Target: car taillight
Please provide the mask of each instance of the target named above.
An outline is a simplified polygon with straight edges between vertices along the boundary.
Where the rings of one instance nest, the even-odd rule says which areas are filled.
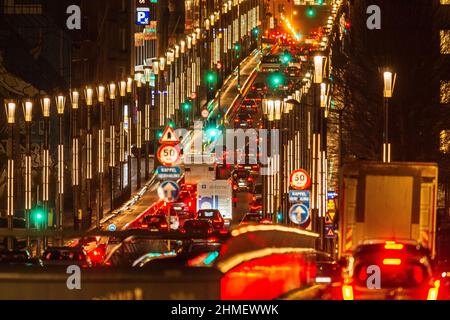
[[[383,260],[383,265],[394,265],[396,266],[401,265],[402,262],[401,259],[395,258],[386,258],[384,259]]]
[[[183,234],[187,233],[186,232],[186,230],[184,229],[180,229],[180,232]]]
[[[354,288],[350,285],[344,285],[343,284],[342,289],[343,300],[354,300],[353,289]]]
[[[208,234],[209,234],[213,233],[213,229],[212,228],[208,228],[208,232],[207,230]]]
[[[253,196],[252,199],[254,201],[256,201],[256,196]]]
[[[428,292],[427,300],[437,300],[438,298],[440,284],[440,280],[436,280],[434,283],[434,287],[430,288]]]
[[[385,245],[385,249],[390,250],[402,250],[404,246],[403,245],[403,244],[396,243],[393,241],[386,241]]]
[[[144,228],[148,228],[148,224],[142,224],[141,226]]]
[[[237,185],[233,185],[233,190],[237,190],[238,188],[238,186]]]
[[[162,228],[167,228],[168,227],[167,223],[164,223],[159,226]]]
[[[252,182],[253,180],[252,176],[251,178],[250,176],[247,180],[249,181],[247,182]]]

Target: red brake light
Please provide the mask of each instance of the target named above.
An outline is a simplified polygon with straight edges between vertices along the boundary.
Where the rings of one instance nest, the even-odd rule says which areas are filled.
[[[393,241],[386,241],[385,248],[385,249],[392,250],[402,250],[404,248],[403,244],[396,243]]]
[[[167,223],[163,223],[159,226],[162,228],[167,228],[168,227]]]
[[[395,258],[385,258],[387,259],[383,259],[383,265],[401,265],[401,259]]]

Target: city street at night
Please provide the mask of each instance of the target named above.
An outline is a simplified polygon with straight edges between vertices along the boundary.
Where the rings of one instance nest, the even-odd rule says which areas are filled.
[[[229,318],[261,315],[268,319],[288,319],[290,314],[310,306],[298,300],[317,300],[325,306],[314,311],[335,318],[341,305],[356,313],[344,300],[443,300],[450,301],[450,0],[0,0],[0,123],[0,300],[145,300],[152,319]],[[31,309],[45,311],[38,303]]]

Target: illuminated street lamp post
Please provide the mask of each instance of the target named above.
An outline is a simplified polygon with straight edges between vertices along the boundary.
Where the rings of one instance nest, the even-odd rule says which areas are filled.
[[[395,85],[396,78],[396,74],[386,70],[383,74],[384,82],[384,88],[383,92],[384,100],[384,131],[383,154],[383,162],[387,162],[387,163],[391,162],[391,145],[389,141],[389,99],[392,98],[393,93]]]
[[[142,110],[141,106],[142,102],[142,80],[143,74],[140,72],[136,72],[136,79],[137,101],[137,112],[136,135],[136,150],[137,165],[136,163],[137,169],[137,188],[141,188],[141,159],[142,137]]]
[[[58,207],[57,230],[62,231],[63,227],[64,219],[64,146],[63,123],[63,118],[66,99],[64,95],[61,94],[56,97],[56,102],[59,124],[59,133],[58,156]]]
[[[100,123],[98,133],[98,153],[97,157],[98,163],[97,162],[99,185],[98,207],[97,212],[98,212],[97,221],[97,228],[99,228],[99,221],[98,217],[103,214],[104,208],[103,209],[104,199],[103,195],[104,187],[104,179],[105,145],[105,137],[104,116],[105,98],[106,88],[102,85],[97,86],[97,92],[99,107],[99,121]]]
[[[82,216],[79,215],[79,182],[80,170],[79,143],[78,122],[78,118],[79,100],[80,96],[78,91],[73,90],[70,95],[72,110],[72,176],[73,198],[73,209],[74,229],[78,230],[80,226],[80,222],[82,221]]]
[[[150,110],[150,98],[151,88],[150,84],[151,72],[151,66],[144,66],[144,76],[145,82],[144,93],[145,91],[144,98],[144,134],[145,160],[144,162],[145,168],[144,170],[145,180],[148,180],[150,176],[149,167],[149,157],[150,149],[149,151],[150,133],[150,121],[151,117]]]
[[[124,116],[125,118],[124,111],[125,107],[129,108],[127,107],[125,102],[127,90],[127,81],[119,81],[120,106],[120,110],[119,117],[120,115],[119,134],[119,164],[120,174],[119,172],[120,189],[121,193],[123,191],[124,183],[124,174],[125,152],[125,141],[124,120]]]
[[[128,77],[127,81],[127,85],[126,89],[127,93],[128,112],[127,116],[128,122],[127,120],[128,125],[127,130],[127,162],[128,160],[127,168],[127,172],[128,172],[127,176],[129,192],[130,199],[132,195],[132,157],[131,148],[132,144],[133,116],[133,110],[134,100],[132,96],[133,94],[133,79]]]
[[[49,127],[50,117],[51,99],[48,97],[43,97],[41,100],[41,104],[42,112],[44,119],[44,140],[42,156],[43,160],[42,173],[42,199],[45,212],[48,212],[49,208],[49,147]]]
[[[93,159],[92,152],[93,137],[92,130],[92,114],[93,102],[94,90],[90,87],[85,88],[85,89],[85,95],[87,110],[87,122],[86,145],[86,169],[87,191],[87,207],[89,223],[93,222],[92,221],[92,182],[93,176],[92,163]]]
[[[26,100],[23,104],[23,109],[25,121],[26,133],[26,141],[25,148],[26,146],[25,157],[25,211],[26,227],[28,231],[30,228],[30,213],[32,206],[32,197],[31,193],[32,188],[31,183],[31,161],[30,140],[31,126],[33,106],[33,102],[30,100]],[[27,237],[27,245],[29,245],[29,237]]]
[[[114,208],[115,194],[115,176],[114,172],[116,165],[116,145],[115,141],[116,137],[115,118],[115,111],[116,89],[116,84],[111,82],[108,86],[108,91],[110,103],[110,137],[109,135],[110,141],[109,159],[110,179],[110,211],[112,212]]]
[[[8,230],[13,231],[14,201],[14,148],[14,130],[15,118],[16,104],[14,100],[10,100],[5,102],[5,108],[7,119],[8,126],[9,130],[9,135],[7,151],[8,156],[7,175],[7,210]],[[7,245],[8,250],[13,250],[13,239],[8,236]]]

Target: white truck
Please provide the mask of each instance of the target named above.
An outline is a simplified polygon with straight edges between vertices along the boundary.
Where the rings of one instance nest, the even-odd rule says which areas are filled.
[[[198,182],[197,187],[197,210],[206,209],[216,209],[220,211],[224,220],[228,221],[232,221],[232,201],[233,199],[231,182],[228,180],[217,180],[213,181],[207,180],[203,180]]]
[[[369,240],[414,240],[430,250],[433,258],[435,254],[436,240],[436,213],[438,168],[436,164],[430,163],[410,163],[406,162],[386,163],[363,161],[356,161],[343,167],[340,184],[339,201],[339,253],[340,257],[350,255],[357,246]]]

